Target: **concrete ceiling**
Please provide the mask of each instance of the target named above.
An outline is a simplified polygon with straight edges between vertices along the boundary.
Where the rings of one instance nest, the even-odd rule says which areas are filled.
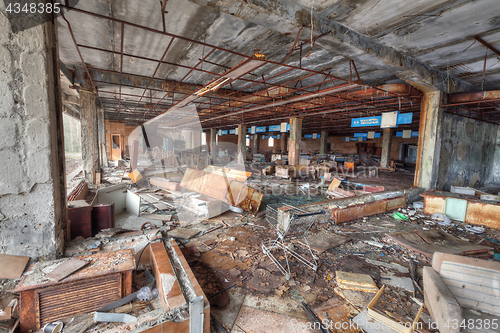
[[[137,122],[145,121],[163,112],[259,50],[270,60],[265,65],[211,94],[195,100],[204,127],[217,126],[223,128],[242,122],[267,125],[274,114],[272,109],[244,113],[240,111],[271,101],[260,100],[258,104],[228,104],[233,89],[238,91],[238,102],[248,94],[263,92],[278,85],[285,85],[291,92],[277,96],[282,100],[348,83],[339,79],[332,81],[334,76],[351,82],[357,80],[354,66],[364,84],[371,86],[392,83],[408,83],[422,90],[438,89],[447,93],[500,88],[500,55],[474,39],[478,36],[500,50],[500,7],[497,0],[415,0],[411,1],[391,0],[313,0],[221,0],[217,1],[195,0],[168,0],[162,13],[162,3],[155,0],[140,1],[122,0],[80,0],[76,9],[64,12],[74,34],[73,39],[66,21],[61,16],[57,19],[59,35],[59,53],[64,73],[75,87],[84,84],[85,68],[82,64],[82,57],[90,73],[109,118]],[[312,131],[329,128],[332,124],[340,124],[335,131],[343,134],[350,131],[349,118],[395,109],[417,112],[411,128],[418,129],[418,104],[421,97],[408,94],[376,95],[375,100],[387,98],[383,107],[374,106],[374,96],[346,100],[339,95],[326,95],[319,103],[329,103],[327,107],[301,105],[305,129]],[[222,112],[226,116],[211,122],[209,117]],[[164,87],[175,87],[174,93],[167,94]],[[285,110],[276,110],[278,116],[287,117]],[[279,65],[288,53],[285,64],[292,67]],[[245,116],[230,117],[236,111]],[[323,112],[320,116],[308,117],[308,111],[311,115]],[[314,42],[311,50],[311,34]]]

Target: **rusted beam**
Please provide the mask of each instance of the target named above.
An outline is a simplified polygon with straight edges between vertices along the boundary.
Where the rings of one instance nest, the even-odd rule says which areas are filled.
[[[474,38],[489,49],[498,55],[500,55],[500,51],[498,50],[489,43],[485,41],[480,37],[479,36],[475,36]]]
[[[451,106],[465,104],[485,102],[493,102],[500,101],[500,90],[493,90],[491,91],[470,92],[464,93],[457,93],[448,95],[448,103],[442,106]]]

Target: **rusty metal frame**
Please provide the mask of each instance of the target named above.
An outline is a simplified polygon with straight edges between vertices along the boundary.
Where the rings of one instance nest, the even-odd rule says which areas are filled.
[[[217,73],[201,68],[204,62],[230,70],[234,69],[212,61],[208,58],[217,50],[249,60],[253,57],[232,50],[112,17],[68,6],[67,2],[61,7],[86,15],[116,23],[121,25],[121,43],[120,52],[77,43],[73,37],[75,45],[89,77],[102,105],[107,109],[106,113],[108,118],[117,116],[118,121],[122,119],[122,114],[138,121],[143,122],[165,112],[171,107],[192,96],[194,92],[179,91],[179,87],[194,71],[215,76],[213,82],[224,76],[224,73]],[[238,80],[240,87],[230,90],[224,96],[209,94],[197,98],[196,102],[202,126],[206,128],[211,126],[226,127],[237,123],[232,119],[239,114],[238,123],[262,123],[281,118],[285,119],[296,116],[321,117],[328,121],[338,123],[337,113],[344,115],[339,119],[346,123],[353,117],[362,114],[384,111],[396,104],[395,99],[402,100],[402,109],[417,111],[422,96],[412,93],[387,91],[382,88],[362,85],[360,75],[353,61],[349,59],[349,65],[354,67],[358,79],[354,82],[331,74],[331,68],[320,71],[302,67],[301,61],[299,67],[266,59],[263,66],[270,66],[284,69],[267,78],[247,78],[256,74],[248,73],[234,80]],[[113,85],[117,83],[102,81],[93,82],[90,73],[90,67],[86,65],[80,51],[81,48],[120,55],[120,72],[95,68],[93,69],[119,74],[118,93],[107,90],[102,91],[104,102],[97,91],[96,82]],[[160,60],[125,53],[123,49],[125,26],[131,27],[170,37],[170,41]],[[157,62],[155,71],[150,77],[146,87],[139,87],[123,84],[123,75],[138,75],[123,72],[123,56]],[[187,66],[165,61],[166,55],[175,39],[210,48],[209,52],[203,55],[195,66]],[[188,69],[188,73],[161,97],[151,97],[151,103],[141,103],[148,90],[158,92],[162,90],[149,87],[153,80],[164,80],[155,77],[162,64]],[[141,96],[122,93],[122,87],[144,89]],[[319,82],[303,86],[303,80],[318,75],[325,78]],[[303,44],[312,43],[325,33],[297,46],[293,44],[290,54],[297,50],[302,54]],[[362,92],[363,88],[370,91],[380,91],[381,95],[371,96],[371,100],[366,100]],[[294,78],[283,83],[270,82],[282,78],[284,74],[293,72]],[[352,92],[352,97],[336,93],[337,90],[344,90]],[[122,96],[134,97],[134,101],[122,102]],[[247,92],[251,88],[255,89],[261,86],[264,88],[257,93]],[[182,98],[174,97],[167,99],[168,94],[181,94]],[[269,94],[274,89],[280,89],[277,94]],[[106,97],[109,93],[118,103]],[[130,103],[135,103],[133,110],[129,107]],[[327,88],[322,90],[324,85],[334,85]],[[305,122],[305,129],[311,126]],[[334,81],[344,82],[335,85]],[[69,21],[63,16],[70,28]],[[167,100],[171,103],[161,103]],[[128,110],[122,110],[122,106]]]

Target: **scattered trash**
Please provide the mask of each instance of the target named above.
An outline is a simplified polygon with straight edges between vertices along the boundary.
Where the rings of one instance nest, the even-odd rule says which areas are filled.
[[[49,323],[45,325],[44,326],[42,329],[44,333],[60,333],[63,327],[63,323],[61,322],[55,322],[53,323]]]
[[[413,208],[418,209],[423,209],[424,207],[424,202],[422,201],[416,201],[412,203],[413,207]]]
[[[451,224],[451,220],[447,215],[440,213],[434,213],[436,214],[432,214],[431,218],[437,220],[437,222],[439,225],[446,226]]]
[[[394,212],[393,217],[398,220],[402,220],[407,221],[410,219],[403,214],[398,212]]]
[[[465,230],[466,230],[472,233],[479,234],[484,233],[485,229],[483,227],[477,226],[465,225]]]
[[[152,289],[149,287],[144,287],[140,289],[137,294],[137,299],[144,301],[149,301],[157,297],[158,295],[158,291],[156,288]]]

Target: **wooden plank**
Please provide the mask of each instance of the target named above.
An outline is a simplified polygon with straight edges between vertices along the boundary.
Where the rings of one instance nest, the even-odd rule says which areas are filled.
[[[459,324],[453,330],[453,325],[446,325],[448,320],[448,324],[454,320],[458,323],[462,322],[462,311],[461,307],[452,293],[432,267],[423,267],[424,300],[428,311],[440,332],[445,333],[456,333],[460,332]]]
[[[0,278],[11,279],[16,279],[21,277],[23,273],[26,266],[30,259],[30,257],[2,254],[0,254],[0,267],[3,267],[0,271]]]
[[[35,298],[35,290],[30,290],[23,292],[20,296],[20,305],[19,303],[20,311],[20,333],[26,333],[34,329],[37,325],[37,318],[39,315],[38,303]]]
[[[250,172],[248,172],[244,170],[239,170],[219,167],[217,166],[210,165],[203,169],[203,172],[215,174],[225,177],[233,179],[239,181],[244,182],[253,174]]]
[[[336,280],[339,286],[344,289],[354,290],[375,293],[379,290],[373,279],[370,275],[353,273],[340,271],[336,271]]]
[[[434,254],[432,261],[432,266],[434,270],[438,273],[440,273],[441,267],[442,262],[445,261],[452,262],[474,266],[487,269],[496,270],[500,271],[500,262],[480,259],[462,256],[444,253],[438,252]]]
[[[428,257],[432,257],[435,252],[441,252],[462,255],[485,256],[492,249],[489,247],[472,244],[450,235],[440,229],[434,229],[432,230],[426,230],[406,232],[399,232],[386,234],[389,238],[414,251],[422,254]]]
[[[89,264],[89,262],[84,260],[76,259],[71,259],[56,267],[54,270],[45,276],[49,280],[57,282],[72,274],[81,268]]]
[[[384,200],[381,200],[372,202],[343,208],[332,209],[332,215],[335,220],[336,225],[337,224],[361,218],[367,216],[369,216],[386,212],[387,202]]]
[[[500,316],[500,296],[498,293],[498,281],[500,281],[500,271],[455,262],[443,261],[440,270],[440,277],[450,290],[462,307],[483,311]]]
[[[153,273],[156,279],[156,283],[161,303],[163,307],[171,310],[187,304],[179,284],[167,253],[164,246],[163,242],[158,242],[150,245],[151,266],[153,267]],[[164,286],[165,280],[165,278],[169,276],[176,278],[170,290],[165,290]]]
[[[76,257],[78,259],[86,260],[90,261],[90,264],[71,275],[66,278],[65,283],[119,272],[135,269],[135,259],[133,249],[127,249],[118,251],[97,253],[92,255]],[[28,272],[34,272],[28,275],[26,273],[21,281],[16,287],[14,291],[16,293],[27,290],[36,289],[57,284],[56,282],[40,278],[44,276],[40,268],[48,266],[48,262],[37,262],[30,266]],[[116,259],[120,257],[120,261]],[[58,262],[55,260],[54,264]]]
[[[187,189],[210,197],[255,213],[258,212],[263,196],[264,195],[254,189],[247,186],[243,183],[233,180],[228,179],[222,176],[214,174],[208,174],[204,172],[192,169],[187,169],[181,182],[180,186]]]

